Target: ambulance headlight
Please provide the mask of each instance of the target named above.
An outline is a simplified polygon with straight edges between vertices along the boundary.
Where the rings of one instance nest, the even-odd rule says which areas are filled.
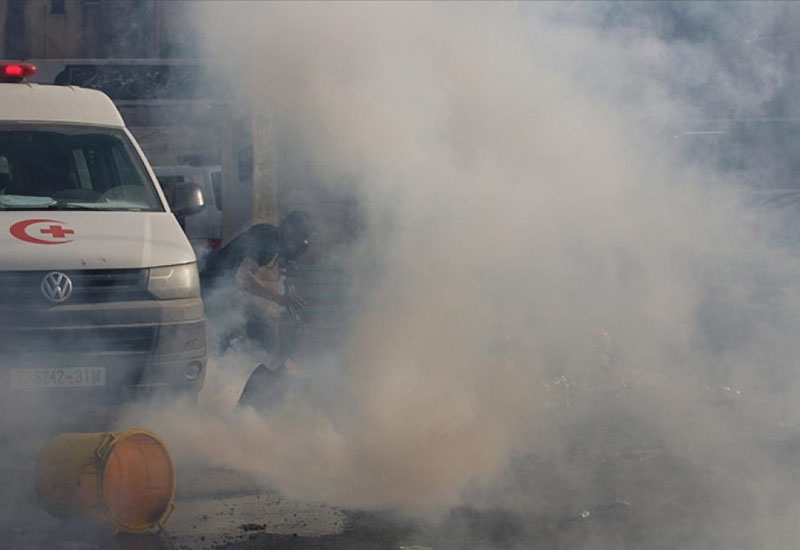
[[[199,297],[200,291],[200,283],[196,263],[159,267],[150,269],[148,284],[148,292],[157,298],[162,300]]]

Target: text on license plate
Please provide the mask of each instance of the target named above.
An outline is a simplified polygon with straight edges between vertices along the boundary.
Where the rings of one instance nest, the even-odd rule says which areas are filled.
[[[12,388],[72,387],[106,386],[106,374],[105,367],[68,367],[66,368],[27,368],[10,370]]]

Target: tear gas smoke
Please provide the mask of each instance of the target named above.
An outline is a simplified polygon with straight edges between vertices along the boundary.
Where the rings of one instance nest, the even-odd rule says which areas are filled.
[[[342,354],[307,366],[306,386],[292,393],[282,408],[264,420],[251,411],[231,416],[222,400],[208,401],[190,418],[158,412],[148,425],[164,434],[180,459],[204,461],[254,473],[291,495],[351,506],[392,506],[415,509],[456,504],[471,489],[497,479],[514,455],[551,452],[566,458],[576,447],[656,445],[689,464],[714,463],[708,478],[713,491],[748,470],[753,476],[740,487],[747,498],[764,503],[776,485],[763,465],[765,429],[792,416],[798,304],[796,259],[783,248],[767,246],[759,229],[773,222],[740,207],[743,175],[685,163],[680,136],[704,118],[739,116],[771,99],[785,80],[779,54],[744,44],[737,32],[756,21],[751,34],[776,22],[755,6],[693,5],[684,16],[707,26],[709,41],[683,39],[654,8],[583,4],[294,4],[227,3],[198,5],[197,14],[211,59],[237,84],[242,102],[268,113],[277,131],[324,181],[357,180],[369,227],[351,262],[371,267],[355,279],[359,304]],[[715,406],[709,393],[749,388],[748,407]],[[246,376],[245,367],[217,364],[219,377]],[[585,471],[565,482],[601,490]],[[755,279],[775,281],[767,298]],[[512,490],[493,498],[513,500]],[[625,411],[626,423],[610,411]]]

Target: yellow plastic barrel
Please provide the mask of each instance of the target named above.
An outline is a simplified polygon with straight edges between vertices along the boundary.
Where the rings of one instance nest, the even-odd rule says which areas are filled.
[[[173,510],[176,481],[174,465],[166,445],[155,433],[141,429],[130,429],[119,433],[70,433],[57,435],[46,443],[38,458],[35,477],[36,489],[40,502],[46,511],[59,519],[82,518],[106,524],[120,532],[139,533],[163,527]]]

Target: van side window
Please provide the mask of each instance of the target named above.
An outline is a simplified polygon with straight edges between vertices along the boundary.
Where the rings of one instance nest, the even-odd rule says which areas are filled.
[[[214,196],[217,211],[222,211],[222,191],[221,172],[211,172],[211,178],[212,188]]]

